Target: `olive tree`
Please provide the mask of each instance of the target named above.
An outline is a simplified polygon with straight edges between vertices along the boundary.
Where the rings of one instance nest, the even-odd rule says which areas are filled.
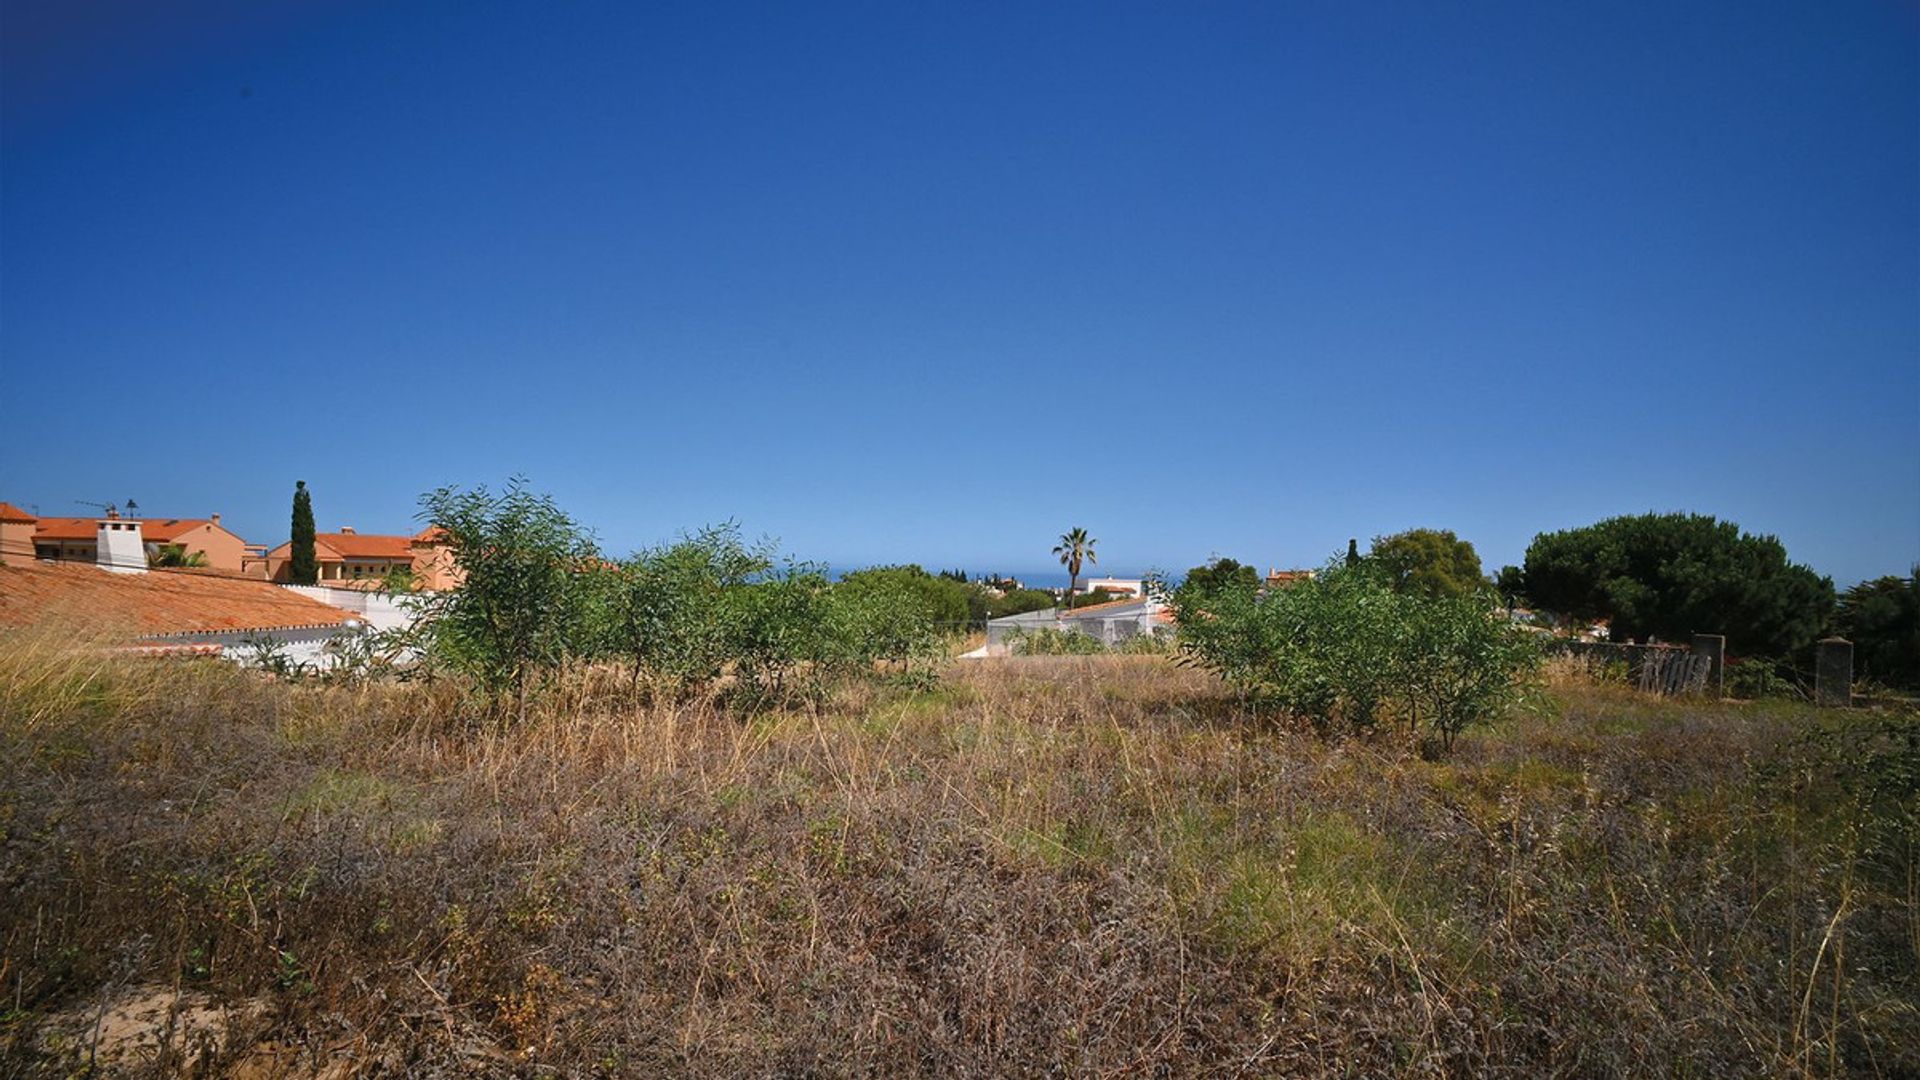
[[[422,497],[422,519],[446,532],[451,553],[465,575],[459,587],[433,600],[434,644],[450,667],[471,674],[488,693],[497,711],[510,699],[518,717],[524,721],[530,691],[576,653],[590,591],[583,583],[583,573],[599,565],[597,552],[588,535],[547,496],[529,491],[524,479],[516,477],[497,495],[483,486],[473,489],[441,488]]]
[[[677,691],[716,679],[724,671],[731,652],[728,592],[743,588],[773,567],[771,546],[765,543],[750,547],[743,542],[738,525],[731,522],[697,531],[674,543],[638,552],[617,568],[617,595],[608,651],[631,664],[635,688],[644,677]]]
[[[1246,694],[1272,703],[1325,729],[1366,730],[1393,716],[1403,720],[1412,734],[1427,731],[1448,747],[1460,729],[1498,713],[1516,691],[1517,681],[1537,659],[1525,634],[1497,615],[1488,596],[1450,597],[1397,589],[1392,576],[1365,560],[1352,565],[1336,560],[1311,579],[1273,588],[1187,586],[1173,593],[1183,661],[1211,670]]]
[[[818,690],[824,669],[836,666],[835,638],[828,597],[831,587],[823,567],[816,564],[792,562],[725,592],[726,649],[734,667],[736,697],[750,708],[785,699],[801,680],[810,678],[804,689]]]

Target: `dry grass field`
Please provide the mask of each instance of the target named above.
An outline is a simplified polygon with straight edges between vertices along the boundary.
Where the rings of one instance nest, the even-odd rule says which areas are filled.
[[[1911,717],[1818,715],[1799,706],[1663,702],[1561,671],[1512,717],[1464,736],[1449,758],[1428,761],[1393,735],[1335,741],[1246,709],[1209,677],[1154,658],[1035,659],[954,664],[934,690],[852,685],[824,706],[741,718],[707,704],[634,706],[620,677],[575,677],[522,727],[476,723],[453,687],[285,685],[212,661],[132,661],[17,639],[0,648],[0,1044],[8,1073],[231,1076],[702,1075],[1912,1076],[1920,1074],[1919,935],[1911,822]]]

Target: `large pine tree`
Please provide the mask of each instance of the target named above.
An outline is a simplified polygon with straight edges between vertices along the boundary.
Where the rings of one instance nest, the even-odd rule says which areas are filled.
[[[315,543],[315,526],[310,495],[303,481],[297,481],[292,507],[290,577],[292,583],[312,585],[318,582],[318,570]]]

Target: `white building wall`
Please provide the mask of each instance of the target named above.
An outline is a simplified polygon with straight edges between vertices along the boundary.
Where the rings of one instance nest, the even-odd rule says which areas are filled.
[[[341,588],[284,584],[280,587],[361,616],[362,621],[374,629],[382,631],[404,629],[412,625],[417,616],[402,597],[382,592]]]

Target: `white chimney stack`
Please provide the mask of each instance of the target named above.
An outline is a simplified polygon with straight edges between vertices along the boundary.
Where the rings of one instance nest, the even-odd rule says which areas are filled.
[[[119,518],[116,514],[96,521],[96,564],[102,568],[117,573],[145,573],[148,567],[140,520]]]

